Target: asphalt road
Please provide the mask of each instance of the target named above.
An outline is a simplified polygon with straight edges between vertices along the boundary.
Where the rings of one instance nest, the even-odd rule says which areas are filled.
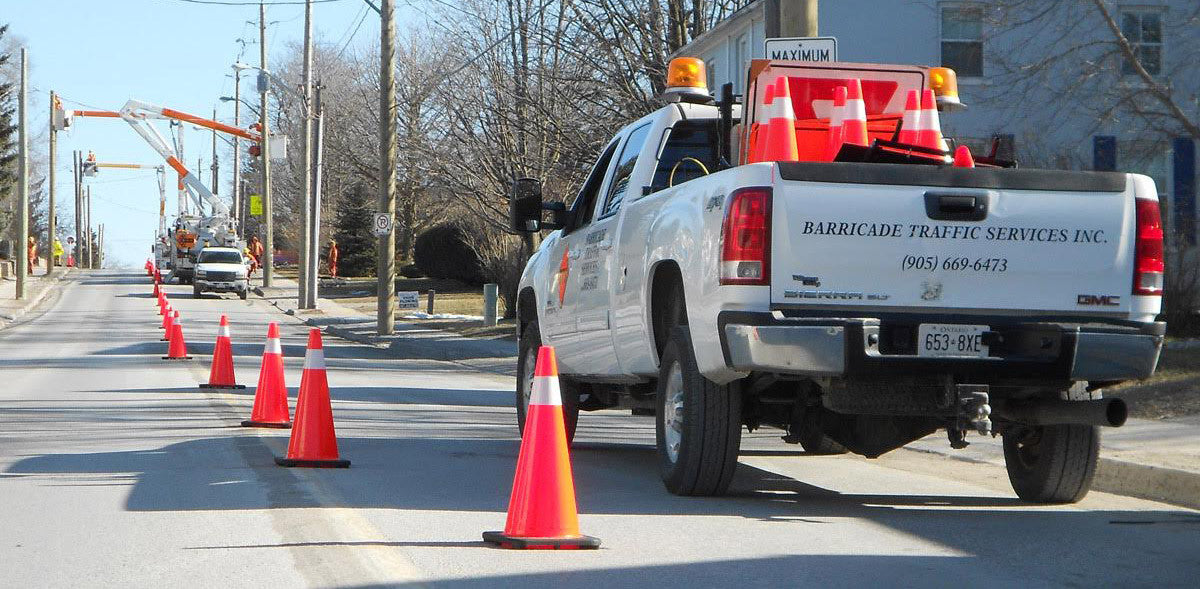
[[[599,551],[506,551],[483,545],[480,532],[502,528],[518,446],[510,377],[439,361],[388,358],[384,350],[325,339],[341,452],[354,463],[349,470],[283,469],[271,460],[285,451],[287,431],[239,428],[249,411],[267,320],[280,321],[292,395],[298,383],[306,328],[258,300],[190,299],[190,287],[168,286],[196,360],[167,363],[148,281],[131,273],[100,272],[75,276],[30,319],[0,332],[0,586],[179,586],[383,586],[410,582],[436,587],[615,587],[970,586],[1193,586],[1200,573],[1200,513],[1096,492],[1076,506],[1029,506],[1014,499],[1002,469],[904,450],[873,461],[851,457],[809,457],[765,431],[747,437],[731,497],[685,499],[667,494],[657,479],[651,419],[610,412],[583,415],[573,460],[583,532],[604,540]],[[204,392],[196,384],[207,379],[207,360],[221,312],[232,320],[239,381],[252,386],[244,392]]]

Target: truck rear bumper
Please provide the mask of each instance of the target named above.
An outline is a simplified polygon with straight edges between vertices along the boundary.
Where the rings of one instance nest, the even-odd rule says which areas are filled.
[[[1165,324],[1160,322],[1133,326],[1041,322],[1021,323],[1009,318],[972,318],[969,322],[991,324],[997,339],[986,358],[933,358],[916,356],[915,347],[906,346],[906,341],[915,339],[917,321],[911,319],[883,320],[876,318],[785,318],[763,313],[726,312],[718,319],[726,365],[739,372],[755,371],[794,375],[856,377],[923,374],[953,374],[982,381],[1005,378],[1060,379],[1095,381],[1117,381],[1150,377],[1156,367],[1165,332]]]

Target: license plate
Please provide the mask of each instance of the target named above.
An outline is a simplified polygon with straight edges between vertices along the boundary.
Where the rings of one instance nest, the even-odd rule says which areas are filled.
[[[983,358],[988,356],[988,346],[983,343],[983,334],[990,330],[990,326],[980,325],[936,324],[920,324],[918,332],[918,339],[917,346],[918,356],[927,357],[960,357]]]

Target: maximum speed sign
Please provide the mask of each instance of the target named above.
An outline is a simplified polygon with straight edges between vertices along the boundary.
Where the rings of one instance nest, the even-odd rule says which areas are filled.
[[[376,213],[373,218],[373,224],[372,229],[375,236],[385,236],[391,234],[393,226],[392,216],[387,213]]]

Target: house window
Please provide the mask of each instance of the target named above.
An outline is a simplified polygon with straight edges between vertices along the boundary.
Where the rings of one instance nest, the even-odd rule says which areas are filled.
[[[735,55],[732,75],[734,86],[734,92],[744,91],[746,84],[744,77],[748,68],[750,58],[749,51],[749,33],[747,32],[738,37],[735,43]]]
[[[1121,15],[1121,30],[1133,49],[1135,55],[1147,73],[1153,76],[1159,75],[1162,68],[1163,41],[1161,12],[1152,10],[1122,10]],[[1131,75],[1136,73],[1133,63],[1127,60],[1122,64],[1122,74]]]
[[[949,5],[941,7],[941,45],[942,65],[951,68],[961,77],[981,77],[983,73],[983,42],[982,38],[983,12],[981,6],[969,5]]]

